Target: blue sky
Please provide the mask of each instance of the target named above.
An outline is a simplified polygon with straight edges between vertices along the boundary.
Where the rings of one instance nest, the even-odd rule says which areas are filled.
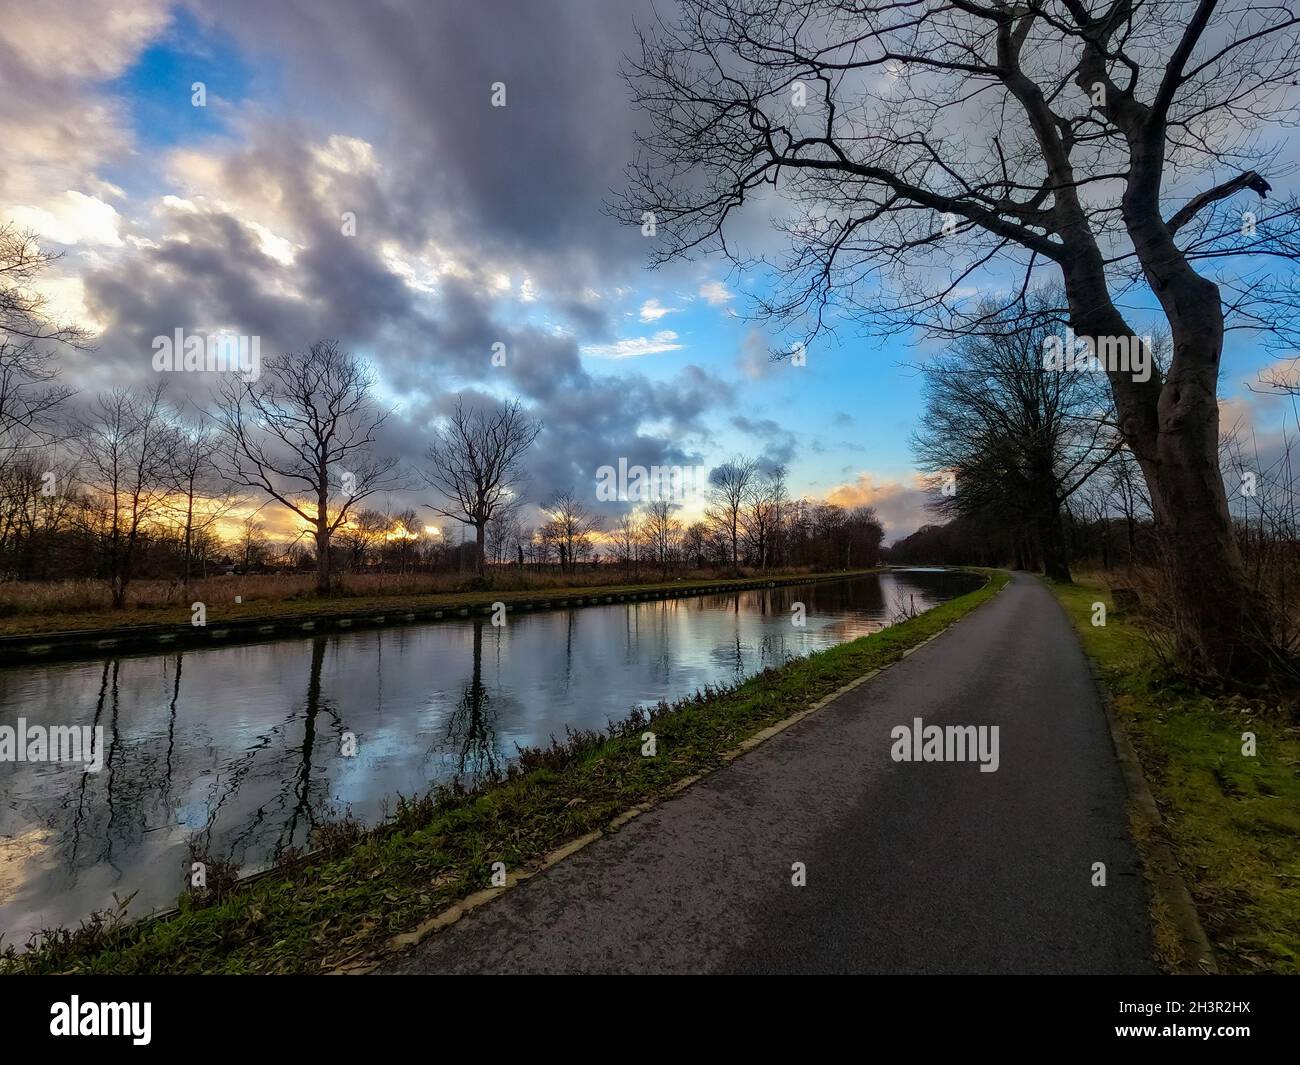
[[[183,8],[176,8],[165,31],[147,46],[121,75],[105,87],[126,103],[138,151],[150,154],[212,136],[215,131],[225,132],[224,109],[177,106],[192,97],[192,85],[201,82],[212,96],[234,106],[256,100],[269,103],[276,95],[275,77],[267,77],[268,66],[252,67],[235,41],[211,25],[206,25]]]

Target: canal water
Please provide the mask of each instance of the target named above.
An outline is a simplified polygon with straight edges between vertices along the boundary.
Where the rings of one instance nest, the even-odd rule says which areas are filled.
[[[173,903],[188,877],[189,848],[236,863],[245,874],[264,867],[286,848],[305,845],[313,824],[348,813],[368,824],[384,818],[396,794],[415,795],[459,777],[467,785],[507,766],[520,746],[543,745],[573,729],[601,729],[636,707],[677,700],[707,686],[730,685],[765,668],[878,630],[907,610],[919,612],[978,586],[980,578],[950,571],[915,569],[816,584],[510,615],[502,628],[485,619],[461,620],[217,648],[0,670],[0,725],[103,727],[103,768],[92,774],[77,764],[0,762],[0,945],[22,946],[33,929],[70,924],[135,892],[128,914],[138,916]],[[796,602],[804,605],[806,624],[793,625]]]

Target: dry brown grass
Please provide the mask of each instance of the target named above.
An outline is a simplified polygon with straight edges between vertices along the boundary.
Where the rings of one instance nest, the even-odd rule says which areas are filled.
[[[1076,568],[1074,576],[1078,583],[1096,582],[1111,589],[1126,588],[1137,594],[1140,605],[1133,624],[1143,634],[1159,662],[1168,670],[1187,668],[1179,660],[1177,649],[1185,636],[1184,622],[1176,610],[1171,573],[1159,565],[1117,567],[1109,570]],[[1273,620],[1273,675],[1268,682],[1285,682],[1287,687],[1293,688],[1297,680],[1297,659],[1300,651],[1300,562],[1276,552],[1263,559],[1247,551],[1247,571],[1254,595],[1268,602]]]
[[[140,580],[128,586],[128,610],[174,606],[188,606],[193,601],[222,602],[239,595],[245,603],[263,600],[293,601],[315,597],[315,576],[311,573],[221,576],[192,581],[187,589],[180,581]],[[109,588],[105,581],[80,579],[42,582],[12,582],[0,584],[0,614],[41,614],[107,610],[110,606]],[[696,570],[674,570],[666,577],[657,570],[646,569],[638,576],[613,566],[570,573],[499,571],[492,574],[488,588],[505,591],[545,590],[559,587],[598,586],[681,579],[686,580],[717,579],[731,574]],[[482,589],[471,574],[451,573],[366,573],[345,575],[332,598],[465,592]],[[798,573],[798,569],[771,571],[775,574]],[[744,570],[746,576],[758,575]]]
[[[0,635],[189,621],[191,603],[205,602],[211,619],[217,609],[224,618],[266,616],[275,614],[379,608],[425,595],[515,594],[558,589],[643,586],[682,581],[698,582],[764,576],[758,572],[674,571],[667,577],[657,570],[643,569],[638,576],[611,565],[571,573],[501,570],[492,573],[486,587],[469,573],[345,574],[340,588],[328,597],[316,596],[314,573],[210,577],[192,582],[187,588],[177,581],[142,580],[129,585],[127,608],[113,612],[106,582],[90,580],[0,583]],[[810,568],[771,570],[772,577],[811,572]]]

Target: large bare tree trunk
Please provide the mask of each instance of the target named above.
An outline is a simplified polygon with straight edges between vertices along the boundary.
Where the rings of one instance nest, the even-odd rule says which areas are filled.
[[[1209,423],[1193,417],[1178,431],[1160,435],[1156,462],[1151,470],[1143,466],[1157,512],[1157,524],[1163,547],[1169,555],[1180,657],[1212,673],[1245,681],[1261,681],[1273,636],[1267,603],[1251,593],[1240,551],[1234,535],[1217,460],[1217,411]]]
[[[475,567],[477,575],[483,576],[485,572],[485,532],[486,522],[480,522],[475,525]]]
[[[1051,447],[1039,444],[1035,449],[1033,456],[1033,510],[1035,531],[1042,557],[1044,575],[1054,581],[1070,583],[1072,579],[1069,567],[1069,553],[1064,533],[1054,463],[1055,456]]]
[[[1072,580],[1059,510],[1054,499],[1044,499],[1036,510],[1036,531],[1041,550],[1044,574],[1051,580],[1069,584]]]
[[[1110,378],[1123,437],[1136,457],[1150,493],[1158,536],[1167,554],[1179,657],[1189,667],[1222,677],[1258,683],[1272,647],[1273,628],[1267,603],[1252,594],[1233,530],[1218,460],[1219,427],[1217,380],[1223,333],[1221,306],[1217,286],[1167,258],[1172,273],[1151,279],[1171,324],[1175,354],[1163,384],[1154,372],[1148,382],[1137,382],[1125,373],[1112,373]],[[1098,285],[1066,282],[1076,333],[1088,336],[1131,336],[1133,332]]]
[[[317,573],[316,590],[318,594],[324,596],[330,594],[331,590],[330,545],[330,536],[324,527],[318,527],[315,536],[317,556]]]
[[[1123,199],[1124,219],[1147,278],[1170,323],[1174,348],[1170,369],[1156,404],[1156,435],[1139,456],[1157,513],[1157,524],[1171,560],[1180,655],[1187,661],[1219,676],[1259,682],[1274,643],[1274,626],[1267,600],[1252,594],[1231,521],[1218,459],[1219,425],[1217,387],[1224,332],[1221,295],[1216,284],[1194,272],[1160,214],[1158,173],[1163,126],[1150,129],[1134,145],[1133,175]]]
[[[319,469],[318,474],[317,505],[317,514],[315,535],[317,559],[317,577],[316,588],[318,595],[327,596],[331,591],[330,543],[331,537],[328,521],[328,475],[326,469]]]
[[[1250,591],[1242,555],[1234,533],[1218,459],[1219,421],[1216,387],[1223,328],[1217,289],[1212,283],[1198,279],[1205,290],[1198,299],[1173,303],[1175,357],[1171,372],[1160,395],[1153,461],[1138,457],[1151,494],[1162,545],[1170,557],[1180,655],[1216,675],[1259,681],[1274,637],[1268,604]]]

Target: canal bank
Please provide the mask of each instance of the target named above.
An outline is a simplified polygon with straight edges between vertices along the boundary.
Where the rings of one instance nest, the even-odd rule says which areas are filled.
[[[203,623],[127,625],[0,636],[0,666],[52,660],[101,657],[107,654],[147,653],[173,649],[237,644],[385,626],[389,627],[490,614],[496,601],[504,604],[506,611],[546,611],[627,602],[683,598],[710,593],[842,580],[880,571],[876,569],[841,572],[613,586],[590,586],[544,591],[491,591],[468,593],[439,593],[417,597],[397,597],[390,605],[349,609],[346,602],[317,610],[242,617],[232,612],[225,617],[217,604],[203,604]]]

